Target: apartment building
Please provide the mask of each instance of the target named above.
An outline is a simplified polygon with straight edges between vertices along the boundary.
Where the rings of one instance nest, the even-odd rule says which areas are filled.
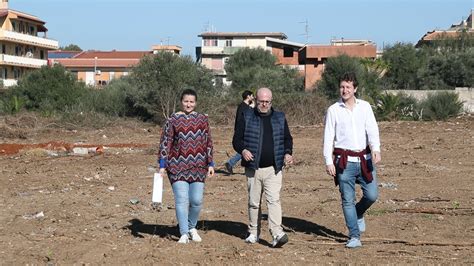
[[[4,86],[9,86],[16,85],[19,78],[29,71],[40,68],[45,65],[47,65],[48,51],[58,49],[59,45],[58,41],[47,38],[47,29],[45,26],[46,23],[35,16],[18,11],[13,10],[8,8],[8,0],[1,0],[0,5],[0,44],[1,48],[0,61],[0,78]],[[43,36],[37,36],[42,32]]]
[[[260,32],[256,33],[248,32],[205,32],[197,36],[202,38],[201,42],[201,46],[196,48],[196,55],[197,61],[206,67],[212,70],[216,78],[221,80],[224,85],[231,85],[227,79],[227,75],[225,71],[225,64],[230,56],[242,48],[262,48],[269,51],[277,57],[277,63],[291,66],[298,67],[298,51],[305,45],[287,41],[287,37],[284,33],[278,32]]]

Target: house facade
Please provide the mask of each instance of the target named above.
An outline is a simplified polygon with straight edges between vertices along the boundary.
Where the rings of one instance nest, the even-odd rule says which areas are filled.
[[[474,37],[474,24],[473,26],[474,9],[471,9],[471,13],[466,20],[462,20],[460,23],[451,25],[451,27],[446,30],[434,30],[426,33],[417,43],[415,46],[416,48],[427,45],[428,46],[433,44],[441,40],[448,38],[455,38],[460,35],[461,32],[465,32],[470,35]]]
[[[229,85],[232,83],[227,80],[227,74],[225,70],[225,64],[230,56],[240,49],[245,48],[262,48],[270,52],[276,57],[277,64],[286,66],[297,69],[300,74],[304,77],[306,90],[312,90],[316,82],[321,79],[326,60],[330,57],[337,56],[343,54],[354,57],[361,57],[375,59],[377,55],[375,44],[368,40],[347,40],[343,39],[331,41],[331,45],[305,45],[300,43],[288,41],[287,36],[283,33],[273,33],[269,32],[265,33],[221,32],[208,32],[197,35],[202,38],[201,47],[197,47],[196,52],[197,61],[212,71],[216,79],[220,79],[224,85]]]
[[[13,10],[8,8],[8,0],[1,0],[0,5],[0,45],[1,49],[0,60],[0,79],[5,87],[16,85],[19,78],[29,71],[40,68],[48,63],[48,51],[58,49],[59,45],[58,41],[47,38],[47,29],[44,22],[35,16],[18,11]],[[42,37],[38,36],[40,33],[44,33]]]
[[[212,71],[216,79],[220,79],[224,85],[231,85],[227,79],[227,74],[225,70],[225,64],[230,56],[242,48],[261,48],[267,50],[277,57],[277,63],[291,66],[298,67],[298,50],[305,45],[287,41],[287,37],[284,33],[276,32],[261,32],[257,33],[245,32],[206,32],[197,36],[202,38],[201,42],[201,46],[196,48],[196,55],[197,61]]]
[[[132,68],[145,56],[154,54],[152,51],[83,51],[69,58],[49,58],[49,65],[60,64],[76,76],[79,81],[84,81],[87,85],[96,86],[101,86],[106,85],[112,80],[129,74]]]
[[[324,71],[326,62],[328,58],[338,56],[344,54],[353,57],[367,58],[375,60],[376,56],[377,56],[376,45],[369,41],[360,42],[351,41],[344,44],[337,42],[333,43],[330,45],[308,45],[301,49],[299,58],[301,59],[300,63],[304,64],[305,90],[309,91],[314,89],[316,82],[320,80]]]
[[[151,56],[161,51],[173,53],[179,55],[182,47],[174,45],[153,45],[152,50],[146,51],[84,51],[80,52],[62,51],[54,51],[50,52],[49,65],[60,64],[76,76],[78,80],[82,81],[91,86],[102,86],[106,85],[113,80],[129,74],[133,67],[137,65],[144,56]]]
[[[182,49],[182,47],[175,45],[153,45],[152,48],[153,54],[156,54],[161,51],[170,52],[171,52],[178,55],[181,53]]]

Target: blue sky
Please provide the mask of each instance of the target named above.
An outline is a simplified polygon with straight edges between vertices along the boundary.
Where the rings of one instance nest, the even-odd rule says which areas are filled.
[[[240,32],[282,32],[287,35],[289,41],[306,43],[306,20],[308,27],[308,43],[329,44],[331,38],[360,39],[368,39],[374,41],[380,49],[384,46],[398,42],[408,42],[415,43],[428,31],[435,29],[444,29],[467,18],[474,6],[474,0],[295,0],[202,0],[128,0],[10,0],[9,8],[34,15],[45,21],[48,29],[48,37],[59,41],[60,45],[77,44],[83,49],[110,50],[150,50],[153,44],[171,44],[183,47],[183,54],[194,55],[196,46],[200,46],[200,39],[198,35],[208,28],[223,32],[235,31]]]

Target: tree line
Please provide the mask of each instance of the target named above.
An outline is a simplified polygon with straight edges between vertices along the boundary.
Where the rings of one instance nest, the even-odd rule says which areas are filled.
[[[402,119],[444,119],[459,114],[463,109],[456,94],[430,95],[428,102],[419,102],[402,93],[398,95],[387,95],[383,90],[390,89],[402,90],[411,89],[448,90],[457,87],[474,87],[474,44],[472,35],[462,34],[458,38],[441,40],[434,45],[418,48],[408,43],[399,43],[386,48],[381,58],[374,60],[353,58],[346,55],[340,55],[328,59],[321,79],[310,92],[304,91],[304,80],[297,70],[276,64],[276,59],[270,52],[260,48],[254,49],[247,48],[241,49],[231,56],[225,66],[228,79],[233,82],[229,87],[215,81],[211,72],[188,56],[179,56],[166,52],[144,57],[128,76],[117,79],[100,89],[96,89],[76,80],[75,76],[59,65],[47,66],[27,74],[19,80],[17,85],[3,90],[0,95],[0,112],[4,114],[23,111],[34,111],[46,116],[60,116],[77,122],[99,115],[107,117],[134,117],[161,124],[167,116],[178,109],[178,96],[184,88],[194,88],[199,94],[198,107],[200,111],[208,113],[213,122],[219,124],[231,124],[234,118],[235,108],[240,101],[240,93],[245,89],[255,90],[263,86],[271,88],[274,92],[274,106],[286,112],[291,123],[300,124],[315,124],[322,121],[327,106],[338,97],[338,78],[341,74],[351,71],[356,72],[360,80],[358,96],[369,101],[373,106],[379,119],[393,120]]]

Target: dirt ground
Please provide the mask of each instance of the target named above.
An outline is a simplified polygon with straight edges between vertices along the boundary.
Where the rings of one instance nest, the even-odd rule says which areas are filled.
[[[0,124],[0,192],[0,262],[5,265],[36,264],[272,264],[388,263],[474,264],[474,173],[474,117],[464,117],[442,122],[379,122],[382,144],[382,162],[378,166],[379,200],[366,215],[367,230],[362,236],[363,247],[351,251],[344,247],[347,235],[340,204],[339,193],[331,178],[325,174],[322,157],[322,124],[311,127],[293,127],[295,165],[284,172],[284,183],[281,198],[283,210],[283,225],[291,240],[283,248],[275,249],[270,247],[271,238],[265,219],[260,244],[250,245],[245,243],[247,218],[247,198],[245,178],[242,167],[237,167],[233,176],[222,171],[222,164],[233,153],[230,142],[232,127],[215,127],[212,132],[215,146],[215,158],[219,169],[215,177],[208,179],[198,229],[203,239],[203,243],[177,244],[178,234],[173,198],[169,182],[165,182],[162,209],[151,208],[152,177],[156,159],[155,154],[160,134],[159,126],[135,122],[124,122],[99,130],[71,129],[39,123],[33,118],[3,118]],[[103,145],[104,152],[84,155],[70,155],[67,149],[73,144],[91,147]],[[29,144],[14,154],[6,154],[4,144]],[[65,142],[64,148],[34,144]]]

